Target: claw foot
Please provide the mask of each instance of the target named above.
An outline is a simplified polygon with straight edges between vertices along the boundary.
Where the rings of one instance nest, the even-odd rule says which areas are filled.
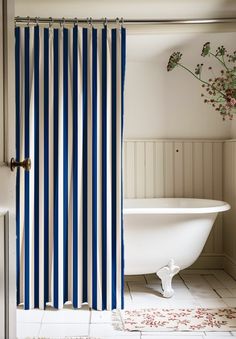
[[[159,278],[161,279],[163,292],[163,296],[167,298],[173,297],[174,291],[172,287],[172,278],[180,271],[180,267],[175,265],[173,259],[171,259],[168,264],[168,265],[162,268],[156,273]]]

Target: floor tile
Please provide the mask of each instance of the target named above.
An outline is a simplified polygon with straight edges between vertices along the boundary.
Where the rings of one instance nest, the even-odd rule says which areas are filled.
[[[214,274],[208,274],[203,275],[203,277],[209,284],[212,288],[217,289],[224,289],[224,285],[218,280]]]
[[[40,329],[39,336],[45,337],[56,338],[54,337],[77,336],[88,336],[89,330],[89,325],[87,324],[65,324],[61,323],[55,324],[43,323]]]
[[[216,277],[222,284],[223,285],[227,288],[229,288],[236,289],[236,281],[230,276],[225,272],[222,270],[216,270],[218,271],[214,271],[216,272],[214,273]]]
[[[91,323],[111,323],[115,313],[111,311],[98,311],[92,310],[91,313]]]
[[[232,297],[236,297],[236,289],[229,289],[230,293],[234,296]]]
[[[232,307],[236,307],[236,298],[222,298],[222,299],[226,304],[227,306]]]
[[[125,282],[128,282],[130,281],[137,282],[135,281],[140,282],[146,283],[146,281],[144,275],[126,275],[125,278]]]
[[[207,308],[211,308],[226,307],[227,305],[225,301],[224,303],[224,300],[220,298],[204,298],[196,297],[195,300],[199,303],[201,307]]]
[[[196,297],[205,298],[219,298],[219,296],[214,290],[210,289],[198,288],[194,287],[190,287],[189,289],[191,294],[195,297],[196,295]]]
[[[43,316],[45,311],[36,309],[37,310],[27,310],[17,309],[16,314],[17,322],[26,323],[41,323]]]
[[[156,339],[154,338],[161,339],[171,339],[176,338],[193,339],[201,339],[205,337],[203,335],[194,333],[194,335],[192,335],[185,333],[185,334],[178,332],[179,333],[171,334],[162,334],[164,333],[154,334],[142,335],[141,339]]]
[[[208,337],[212,337],[212,339],[218,339],[227,337],[231,337],[232,339],[232,336],[230,332],[205,332],[205,336]]]
[[[111,339],[124,339],[128,338],[137,339],[141,339],[141,334],[137,334],[137,331],[136,333],[135,331],[136,335],[132,335],[130,338],[130,335],[119,335],[115,334],[115,335],[108,337]],[[95,339],[106,339],[108,338],[107,336],[103,337],[105,336],[101,336],[98,338]],[[93,338],[91,337],[90,337],[91,339]]]
[[[59,310],[45,311],[42,321],[42,323],[68,323],[66,324],[73,323],[89,323],[90,317],[90,311],[84,310],[68,310],[62,309],[64,310]]]
[[[117,323],[117,328],[114,328],[114,323],[112,324],[105,323],[101,324],[91,324],[90,327],[90,336],[93,337],[106,337],[110,338],[114,336],[118,336],[122,337],[125,336],[134,337],[140,335],[139,333],[135,332],[123,331],[120,323]]]
[[[225,289],[217,289],[215,290],[218,295],[223,298],[225,297],[228,298],[226,297],[232,298],[233,296],[231,292],[229,291],[231,290]]]
[[[39,335],[41,324],[39,323],[17,323],[17,337],[19,338],[23,338],[36,337]]]

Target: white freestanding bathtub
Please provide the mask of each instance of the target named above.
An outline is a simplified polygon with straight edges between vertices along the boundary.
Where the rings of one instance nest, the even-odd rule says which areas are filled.
[[[192,265],[199,256],[205,244],[218,213],[230,209],[230,205],[225,202],[221,201],[202,199],[178,198],[159,198],[155,199],[125,199],[124,204],[124,235],[125,275],[156,273],[161,278],[164,297],[171,297],[174,292],[171,285],[172,278],[180,270]]]

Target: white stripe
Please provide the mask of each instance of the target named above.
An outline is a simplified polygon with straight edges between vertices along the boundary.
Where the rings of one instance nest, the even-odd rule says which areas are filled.
[[[51,27],[49,30],[49,300],[53,301],[53,202],[54,204],[53,197],[53,185],[54,187],[53,180],[54,177],[53,172],[53,30]]]
[[[102,84],[102,59],[101,55],[102,41],[102,30],[98,28],[97,45],[97,176],[98,180],[97,185],[97,209],[98,213],[97,218],[97,307],[100,311],[102,308],[102,212],[101,214],[102,208],[102,102],[101,98],[102,92],[101,88]]]
[[[61,26],[58,33],[59,53],[58,52],[59,60],[59,110],[58,115],[59,113],[58,122],[58,161],[58,243],[59,241],[58,248],[58,294],[59,292],[58,299],[58,309],[63,308],[63,261],[64,263],[63,256],[63,208],[64,210],[63,203],[63,29]]]
[[[25,56],[24,53],[24,29],[23,26],[20,30],[20,84],[21,82],[20,91],[20,149],[20,160],[25,159],[25,100],[24,102],[25,97],[24,88],[25,90],[24,65]],[[24,260],[25,252],[25,237],[24,239],[25,228],[24,230],[25,222],[24,212],[25,206],[24,204],[25,200],[24,194],[25,180],[25,173],[20,170],[20,302],[24,302],[24,272],[25,268],[24,266],[25,258]]]
[[[72,99],[73,101],[72,92],[73,67],[72,58],[72,48],[73,28],[68,28],[68,54],[69,62],[68,60],[69,65],[68,74],[68,299],[72,301],[73,281],[72,273],[73,261],[73,226],[72,222],[73,210],[73,153],[72,151],[73,139],[72,110]]]
[[[77,139],[78,145],[78,270],[78,302],[79,308],[82,304],[83,300],[83,284],[82,279],[83,273],[82,275],[83,269],[83,210],[82,212],[83,204],[83,169],[82,171],[83,165],[83,157],[82,153],[83,147],[83,131],[82,96],[82,46],[83,42],[82,35],[82,29],[78,27],[78,141]]]
[[[44,67],[43,61],[44,49],[43,34],[44,32],[42,28],[39,28],[39,307],[44,310],[44,251],[42,250],[44,247],[44,91],[44,75],[43,71]]]
[[[35,228],[34,219],[34,174],[35,166],[34,143],[34,123],[35,119],[34,112],[34,27],[30,27],[30,44],[29,48],[30,58],[30,82],[29,86],[30,96],[30,111],[29,115],[30,123],[30,134],[29,138],[30,146],[30,156],[32,164],[31,171],[29,172],[30,190],[30,196],[29,211],[30,219],[29,217],[30,223],[29,227],[30,229],[30,242],[29,246],[30,264],[30,303],[29,301],[30,308],[34,308],[34,226]]]
[[[121,34],[120,29],[116,29],[117,37],[117,62],[116,67],[117,81],[116,86],[117,84],[117,92],[116,121],[116,134],[117,132],[116,143],[117,144],[116,151],[117,164],[116,171],[117,169],[116,183],[117,189],[116,204],[116,208],[117,220],[116,218],[117,226],[116,236],[117,242],[116,240],[117,250],[117,276],[116,274],[117,289],[116,293],[117,297],[117,308],[121,308],[121,282],[122,274],[121,269],[122,265],[121,258],[121,203],[121,175],[118,174],[121,173],[121,113]]]
[[[111,294],[112,286],[112,244],[111,239],[112,229],[111,212],[112,208],[111,201],[111,194],[112,186],[111,182],[112,178],[112,166],[111,168],[112,160],[111,154],[112,150],[112,143],[111,132],[112,134],[111,125],[111,94],[112,96],[111,89],[111,30],[107,28],[107,278],[107,309],[110,310],[112,306]]]

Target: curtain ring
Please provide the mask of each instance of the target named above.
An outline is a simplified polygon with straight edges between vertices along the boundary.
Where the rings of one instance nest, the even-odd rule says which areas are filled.
[[[17,21],[20,17],[21,16],[16,16],[14,20],[15,26],[16,28],[17,26]]]
[[[36,26],[39,26],[39,17],[35,17],[35,22]]]
[[[124,24],[124,19],[125,18],[121,17],[120,22],[121,28],[123,28]]]
[[[49,24],[49,28],[51,28],[53,24],[53,18],[51,17],[49,17],[49,21],[50,19]]]
[[[105,17],[103,22],[104,28],[106,28],[108,24],[108,21],[106,17]]]
[[[89,19],[87,16],[87,24],[88,26],[92,26],[92,18],[90,17]]]
[[[89,25],[93,28],[94,28],[93,25],[93,20],[91,16],[89,19]]]
[[[63,17],[60,21],[60,27],[63,27],[64,29],[65,22],[65,18]]]
[[[79,22],[78,23],[78,18],[76,16],[74,19],[74,26],[78,26]]]
[[[30,22],[30,16],[27,16],[27,26],[29,26]]]

